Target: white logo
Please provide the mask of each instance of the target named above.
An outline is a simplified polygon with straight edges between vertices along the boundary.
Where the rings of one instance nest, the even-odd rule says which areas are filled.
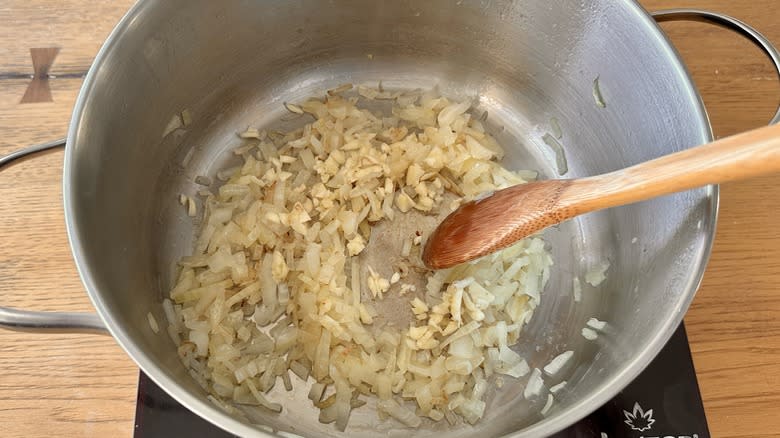
[[[645,412],[640,405],[636,402],[633,407],[633,412],[623,411],[625,418],[625,423],[633,430],[642,432],[643,431],[650,430],[655,421],[655,420],[652,416],[654,411],[651,409]]]

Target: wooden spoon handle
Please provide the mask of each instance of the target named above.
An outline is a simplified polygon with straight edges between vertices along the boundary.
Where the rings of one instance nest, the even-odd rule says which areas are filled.
[[[770,125],[679,152],[614,172],[572,181],[572,185],[567,190],[570,204],[578,214],[641,201],[706,185],[750,178],[780,171],[780,125]]]

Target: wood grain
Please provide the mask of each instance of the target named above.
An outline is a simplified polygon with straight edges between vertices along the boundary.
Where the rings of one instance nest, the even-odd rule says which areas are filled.
[[[111,337],[96,335],[40,335],[0,331],[0,435],[7,437],[81,436],[88,437],[126,437],[132,435],[138,369]],[[129,5],[130,1],[72,2],[44,1],[0,1],[0,138],[0,155],[25,146],[61,137],[65,134],[74,102],[84,75],[102,42]],[[0,287],[3,304],[39,310],[91,311],[92,307],[83,289],[70,254],[62,212],[61,178],[63,154],[58,150],[0,172]],[[35,73],[30,48],[60,48],[48,71],[52,102],[21,103]]]
[[[721,214],[714,251],[701,288],[686,319],[694,357],[712,435],[716,437],[778,437],[780,418],[773,409],[780,400],[780,230],[780,177],[772,176],[722,186]],[[130,436],[133,429],[137,368],[111,338],[98,336],[21,334],[0,331],[0,436],[9,437],[88,436]],[[0,154],[64,135],[81,79],[105,37],[130,4],[131,0],[69,0],[0,0]],[[62,153],[55,152],[0,172],[0,287],[3,304],[42,310],[90,310],[70,255],[63,222],[60,184]],[[780,86],[771,65],[758,49],[725,30],[698,23],[664,23],[664,27],[691,71],[707,106],[717,136],[729,135],[764,124],[777,108]],[[642,4],[650,10],[675,7],[700,7],[735,15],[780,44],[780,22],[777,18],[775,0],[734,1],[730,0],[642,0]],[[61,48],[49,71],[52,102],[19,104],[34,73],[29,48]]]

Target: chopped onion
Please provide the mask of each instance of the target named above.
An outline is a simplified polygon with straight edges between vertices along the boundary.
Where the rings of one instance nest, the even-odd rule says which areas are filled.
[[[565,175],[568,171],[568,166],[567,161],[563,147],[559,141],[554,137],[548,133],[545,133],[542,137],[543,142],[549,147],[554,154],[557,168],[559,175]]]
[[[586,323],[587,326],[598,331],[603,331],[605,328],[607,324],[605,321],[601,321],[595,318],[590,318]]]
[[[178,318],[175,311],[173,304],[169,298],[164,299],[162,304],[166,319],[169,325],[178,326],[179,322]]]
[[[567,384],[567,382],[565,381],[563,381],[559,383],[551,387],[550,387],[549,391],[554,394],[558,392],[564,388]]]
[[[531,372],[527,361],[512,349],[541,298],[553,261],[540,237],[529,238],[497,253],[448,270],[421,273],[416,268],[425,234],[400,235],[396,254],[381,254],[387,265],[374,261],[374,224],[447,213],[450,206],[535,178],[535,171],[512,172],[497,164],[504,150],[468,112],[471,103],[451,101],[431,93],[405,93],[359,86],[357,94],[372,99],[396,99],[392,114],[384,118],[358,106],[355,98],[342,97],[352,86],[347,84],[328,91],[326,98],[284,105],[289,112],[311,115],[303,127],[287,133],[250,128],[237,136],[244,141],[233,152],[244,163],[216,173],[219,184],[204,192],[198,202],[184,194],[181,199],[193,217],[201,206],[203,224],[192,255],[180,260],[180,274],[163,305],[170,335],[191,375],[219,401],[261,406],[279,413],[283,407],[266,397],[280,377],[286,391],[293,388],[290,371],[310,385],[309,398],[320,412],[319,420],[345,431],[352,411],[365,404],[358,394],[376,398],[379,417],[391,417],[408,427],[418,427],[423,419],[476,422],[485,414],[489,375],[497,374],[520,378]],[[371,302],[395,294],[409,294],[411,324],[399,328],[386,322]],[[535,369],[526,389],[538,394],[542,380]],[[198,177],[196,183],[211,186],[211,178]]]
[[[168,123],[165,127],[161,136],[163,138],[167,137],[169,134],[183,126],[180,114],[174,114],[171,118]]]
[[[184,109],[180,114],[183,126],[188,127],[192,122],[192,116],[189,110],[188,109]]]
[[[606,278],[606,272],[610,266],[610,264],[607,260],[599,263],[590,270],[585,274],[585,281],[592,286],[599,286]]]
[[[598,75],[593,82],[593,87],[592,92],[596,105],[601,108],[606,108],[606,104],[603,98],[600,88]]]
[[[554,401],[554,397],[552,394],[548,394],[546,403],[545,404],[540,412],[541,415],[545,415],[548,413],[552,406]]]
[[[543,387],[543,380],[539,369],[535,368],[532,372],[527,383],[523,393],[524,398],[529,399],[536,396],[540,394]]]
[[[193,217],[197,215],[197,206],[193,198],[188,196],[187,201],[187,212],[188,216]]]
[[[315,403],[319,403],[323,395],[326,388],[326,385],[316,382],[312,384],[309,393],[307,397]]]
[[[148,312],[147,315],[148,322],[150,326],[150,327],[155,334],[159,333],[159,326],[156,319],[155,318],[151,312]]]
[[[303,114],[304,112],[299,106],[291,103],[285,103],[284,106],[291,112],[297,114]]]
[[[379,401],[377,405],[378,409],[386,413],[408,427],[419,427],[422,420],[411,411],[398,404],[395,400],[389,399]]]
[[[563,136],[563,134],[558,120],[555,116],[550,119],[551,134],[556,137],[555,138],[560,140]]]
[[[567,363],[573,356],[574,352],[570,350],[560,354],[551,360],[543,369],[546,374],[552,376],[556,375]]]
[[[573,298],[575,302],[580,302],[581,300],[581,296],[582,290],[581,283],[578,277],[574,277],[573,280]]]
[[[281,412],[282,408],[281,404],[271,402],[261,393],[257,389],[251,380],[247,380],[247,384],[253,396],[256,398],[260,405],[274,412]]]
[[[327,93],[332,96],[336,95],[349,90],[353,88],[353,84],[349,83],[346,83],[341,85],[336,88],[328,90]]]
[[[591,341],[597,339],[598,335],[598,333],[592,329],[586,327],[581,330],[581,333],[584,338]]]

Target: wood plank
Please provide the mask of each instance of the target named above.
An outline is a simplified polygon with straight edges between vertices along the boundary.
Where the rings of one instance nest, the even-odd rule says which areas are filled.
[[[132,436],[138,368],[111,337],[96,335],[40,335],[0,331],[0,420],[4,437],[76,436],[113,437]],[[0,155],[22,147],[64,136],[82,79],[101,43],[132,2],[128,1],[59,2],[55,1],[2,1],[0,7],[0,96]],[[0,175],[0,235],[4,236],[0,255],[0,288],[3,292],[3,304],[40,310],[92,311],[92,307],[79,280],[69,249],[62,212],[61,178],[63,154],[57,151],[6,169]],[[34,71],[29,48],[60,47],[49,73],[57,78],[48,80],[53,102],[20,104]]]
[[[776,215],[780,208],[780,176],[771,176],[748,181],[723,185],[721,189],[721,207],[714,249],[704,280],[686,320],[699,381],[712,436],[717,437],[745,437],[776,436],[780,426],[780,419],[771,408],[780,398],[780,335],[780,297],[778,284],[780,279],[780,232]],[[700,23],[679,22],[662,25],[682,57],[702,95],[717,138],[765,124],[777,108],[780,85],[771,62],[757,47],[728,30]],[[773,2],[734,2],[725,0],[684,2],[661,0],[646,0],[641,3],[651,10],[675,7],[691,7],[704,8],[731,15],[755,27],[772,41],[780,43],[780,25],[768,11]]]

